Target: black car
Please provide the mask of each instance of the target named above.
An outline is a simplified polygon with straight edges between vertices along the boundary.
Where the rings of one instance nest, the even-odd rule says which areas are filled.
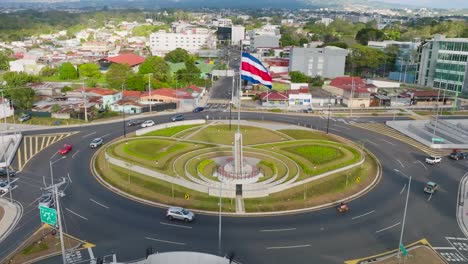
[[[456,160],[465,159],[467,158],[468,154],[463,152],[452,152],[449,157],[452,159]]]
[[[137,126],[143,123],[145,121],[141,120],[131,120],[125,125],[130,126]]]
[[[185,119],[183,115],[182,114],[178,114],[174,116],[173,115],[172,120],[173,122],[177,121],[181,121]]]
[[[5,167],[1,167],[0,170],[0,177],[7,177],[7,171]],[[14,170],[10,168],[8,170],[9,177],[14,177],[16,174]]]
[[[196,107],[193,111],[194,113],[201,112],[204,110],[204,107]]]

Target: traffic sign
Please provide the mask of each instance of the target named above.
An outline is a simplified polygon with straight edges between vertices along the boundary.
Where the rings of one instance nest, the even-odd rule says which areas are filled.
[[[52,226],[57,226],[57,213],[55,209],[42,206],[39,207],[40,211],[41,222],[48,224]]]
[[[189,194],[185,194],[184,196],[186,200],[189,200],[190,199],[190,195]]]
[[[444,143],[444,139],[443,138],[433,137],[432,138],[432,142],[434,143],[438,142],[439,143]]]
[[[356,183],[359,183],[361,180],[360,176],[359,176],[355,179]]]
[[[400,245],[400,250],[404,257],[405,255],[405,258],[408,254],[407,250],[406,249],[402,243]]]

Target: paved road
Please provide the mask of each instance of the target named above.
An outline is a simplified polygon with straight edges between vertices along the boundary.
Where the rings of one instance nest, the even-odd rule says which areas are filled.
[[[272,217],[250,218],[223,217],[222,254],[235,252],[236,259],[243,263],[303,263],[307,261],[317,263],[341,263],[346,259],[369,255],[396,248],[398,244],[408,179],[394,171],[394,168],[413,176],[404,241],[408,243],[426,237],[435,247],[450,247],[450,240],[445,237],[458,238],[463,237],[455,218],[456,201],[459,180],[468,169],[468,161],[453,162],[447,159],[439,166],[431,167],[420,163],[425,155],[418,150],[393,139],[350,125],[351,119],[344,118],[340,120],[330,120],[330,132],[343,136],[355,141],[366,141],[365,145],[381,160],[383,167],[383,177],[379,185],[368,194],[350,203],[351,213],[339,216],[333,208],[304,214]],[[214,253],[218,252],[218,217],[200,215],[195,223],[170,225],[164,217],[164,209],[143,205],[129,200],[110,192],[95,181],[89,170],[89,161],[94,151],[87,147],[93,137],[104,136],[106,141],[123,135],[122,123],[81,127],[80,133],[70,136],[63,141],[74,145],[74,152],[53,166],[55,178],[70,176],[71,182],[65,190],[66,194],[62,201],[63,211],[67,232],[98,245],[92,251],[93,256],[103,256],[116,252],[119,262],[142,258],[148,245],[156,251],[191,250]],[[0,245],[0,258],[14,248],[19,241],[40,225],[36,199],[45,180],[48,184],[49,170],[47,164],[50,157],[60,148],[61,143],[54,143],[32,158],[19,175],[18,187],[13,194],[24,206],[25,215],[16,231]],[[327,119],[307,116],[291,116],[263,113],[241,113],[241,119],[274,121],[291,124],[306,124],[325,131]],[[422,190],[428,179],[440,183],[441,190],[429,200]],[[383,122],[385,117],[357,118],[357,122]],[[209,114],[213,119],[225,119],[229,113],[218,112]],[[206,115],[202,113],[186,113],[186,119],[202,118]],[[157,123],[169,121],[169,115],[151,118]],[[50,131],[31,131],[24,134],[50,133]],[[58,263],[56,258],[40,263]],[[83,258],[89,257],[89,252],[83,251]],[[60,129],[61,132],[79,129]]]

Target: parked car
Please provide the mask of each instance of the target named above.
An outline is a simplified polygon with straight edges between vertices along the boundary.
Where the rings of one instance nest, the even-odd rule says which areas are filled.
[[[139,125],[145,121],[142,120],[131,120],[125,125],[130,126],[134,126]]]
[[[441,157],[438,157],[432,156],[425,159],[426,164],[427,163],[433,165],[437,164],[441,162]]]
[[[185,222],[192,222],[195,218],[195,214],[192,212],[184,208],[180,207],[171,207],[167,209],[166,216],[169,220],[178,219],[178,220],[182,220]]]
[[[92,148],[96,148],[102,145],[103,143],[103,139],[101,138],[96,138],[90,143],[90,147]]]
[[[40,198],[39,197],[38,207],[42,207],[41,206],[45,207],[49,207],[49,208],[54,206],[54,203],[55,201],[53,197],[53,193],[51,192],[47,192],[43,194],[42,194]]]
[[[64,155],[71,151],[72,149],[72,145],[68,144],[64,144],[62,148],[58,151],[60,154]]]
[[[303,113],[313,113],[313,109],[311,108],[306,108],[308,109],[303,109]]]
[[[197,107],[194,109],[193,110],[194,113],[201,112],[204,110],[204,107]]]
[[[155,125],[154,121],[150,120],[146,120],[148,121],[144,121],[141,125],[142,128],[149,127]]]
[[[424,192],[425,192],[429,194],[434,194],[438,188],[438,185],[434,182],[430,181],[427,183],[426,184],[424,188]]]
[[[457,160],[462,159],[466,159],[468,155],[468,153],[462,152],[456,151],[458,152],[452,152],[449,157],[452,159]]]
[[[178,114],[174,116],[173,115],[172,120],[173,122],[177,121],[181,121],[185,119],[185,118],[182,114]]]
[[[9,192],[11,190],[11,186],[10,182],[6,181],[0,181],[0,192],[1,194]]]
[[[0,170],[0,177],[7,177],[7,171],[6,167],[1,167]],[[8,168],[8,175],[9,177],[13,177],[17,175],[16,174],[15,172],[12,168]]]
[[[22,114],[19,118],[18,120],[21,122],[24,122],[30,119],[31,119],[31,115],[27,114]]]

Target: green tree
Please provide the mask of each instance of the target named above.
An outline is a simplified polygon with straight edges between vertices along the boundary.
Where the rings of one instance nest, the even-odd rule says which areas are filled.
[[[36,76],[25,74],[27,73],[21,72],[7,72],[3,74],[3,79],[7,84],[8,86],[13,87],[18,87],[26,85],[27,83],[36,82],[40,81],[40,78]]]
[[[35,100],[35,92],[32,88],[20,87],[14,87],[16,88],[6,89],[5,92],[5,97],[9,98],[12,102],[16,110],[30,110],[32,107]]]
[[[55,113],[59,111],[61,109],[60,105],[56,104],[54,104],[53,106],[52,104],[51,111],[51,112]]]
[[[324,82],[324,79],[320,76],[315,76],[317,77],[312,77],[310,80],[310,84],[314,87],[319,87],[323,86]]]
[[[362,45],[367,45],[368,43],[368,41],[381,41],[385,39],[385,34],[380,30],[372,28],[365,28],[360,30],[359,30],[356,35],[356,40]]]
[[[188,52],[184,49],[180,48],[176,48],[176,49],[166,54],[165,58],[164,58],[165,60],[173,63],[177,63],[186,61],[190,56]]]
[[[341,48],[346,49],[348,48],[348,44],[343,42],[330,42],[328,43],[324,43],[324,44],[317,47],[320,47],[333,46]]]
[[[162,30],[169,31],[169,26],[167,25],[143,25],[135,27],[132,31],[132,35],[135,36],[140,36],[149,37],[150,34],[157,31]]]
[[[383,51],[358,44],[354,44],[350,46],[351,51],[347,58],[347,64],[350,71],[354,74],[361,74],[364,70],[368,70],[373,71],[378,68],[380,64],[384,63],[386,58],[385,54]]]
[[[170,74],[170,67],[166,61],[162,58],[157,56],[153,56],[146,58],[146,59],[139,67],[139,74],[153,74],[153,76],[156,80],[164,82],[168,80],[169,80]]]
[[[306,75],[301,72],[297,71],[292,71],[288,73],[290,74],[289,75],[292,83],[308,83],[312,80],[311,79],[310,77]]]
[[[62,63],[58,68],[58,70],[59,78],[63,80],[77,79],[78,77],[78,73],[75,67],[69,62],[64,62],[66,63]]]
[[[63,93],[67,93],[68,92],[73,91],[73,88],[69,86],[65,86],[61,88],[61,92]]]
[[[93,63],[84,63],[86,64],[81,64],[78,68],[80,78],[93,78],[97,79],[100,78],[101,74],[100,70],[98,65]]]
[[[176,72],[176,78],[178,82],[179,83],[183,85],[196,84],[200,81],[200,76],[201,72],[195,64],[195,62],[194,58],[190,58],[185,61],[185,68],[181,69]]]
[[[126,89],[128,90],[145,91],[146,89],[146,84],[145,80],[142,75],[139,75],[133,74],[129,76],[128,75],[126,82]]]
[[[109,86],[110,87],[116,89],[121,89],[122,85],[126,81],[128,77],[132,75],[132,71],[130,66],[127,64],[117,64],[113,63],[109,68],[108,72],[106,74],[106,80]]]
[[[2,51],[0,53],[0,71],[8,71],[9,69],[9,65],[10,57],[9,59],[10,54],[8,52]]]
[[[57,69],[49,66],[46,66],[44,67],[40,70],[39,75],[45,77],[49,77],[54,75],[57,74]]]

